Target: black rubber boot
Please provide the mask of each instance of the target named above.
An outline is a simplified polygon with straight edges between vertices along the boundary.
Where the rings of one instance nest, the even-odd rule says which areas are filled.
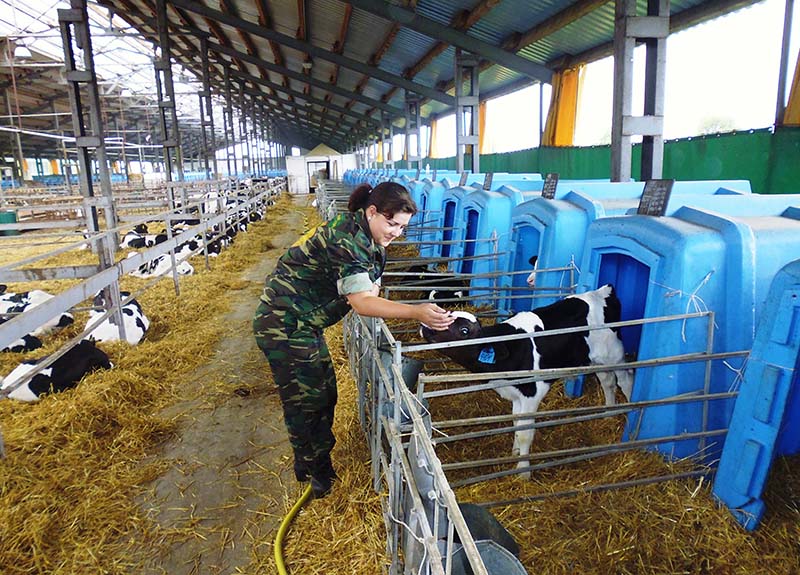
[[[334,482],[338,477],[328,457],[319,464],[311,474],[311,487],[315,498],[321,498],[330,493]]]
[[[311,476],[311,486],[314,499],[320,499],[328,495],[332,489],[334,477],[319,477]]]
[[[295,460],[294,465],[294,471],[296,478],[298,482],[303,482],[308,481],[310,473],[309,472],[308,464],[304,462]]]

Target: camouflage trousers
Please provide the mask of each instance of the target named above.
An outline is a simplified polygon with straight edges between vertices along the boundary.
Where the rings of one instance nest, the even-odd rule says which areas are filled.
[[[253,325],[256,342],[265,355],[270,365],[283,407],[284,419],[294,453],[295,467],[316,476],[323,476],[331,471],[330,453],[335,443],[332,427],[337,396],[337,388],[335,374],[328,348],[321,329],[304,326],[298,327],[298,320],[283,310],[274,310],[262,301],[254,316]]]

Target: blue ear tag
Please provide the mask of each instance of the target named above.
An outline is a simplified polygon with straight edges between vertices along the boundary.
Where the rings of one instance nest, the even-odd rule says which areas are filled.
[[[486,347],[481,350],[478,359],[479,362],[489,364],[495,364],[495,352],[493,347]]]

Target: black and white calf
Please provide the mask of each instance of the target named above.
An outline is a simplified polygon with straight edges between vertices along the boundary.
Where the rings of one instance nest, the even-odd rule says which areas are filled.
[[[585,332],[528,338],[443,348],[438,351],[470,371],[479,373],[617,364],[624,362],[624,348],[616,330],[604,328]],[[429,343],[461,342],[474,339],[586,326],[590,327],[620,321],[621,305],[611,285],[605,285],[596,290],[568,297],[551,305],[516,314],[504,322],[482,327],[475,316],[467,312],[452,312],[456,319],[447,330],[435,331],[423,325],[420,333]],[[552,380],[495,388],[503,398],[512,402],[512,414],[534,414],[550,388]],[[615,382],[629,401],[633,382],[631,370],[597,373],[608,407],[615,404]],[[535,430],[523,430],[515,432],[514,455],[528,456]],[[518,464],[518,469],[529,466],[525,460]],[[533,420],[519,420],[517,425],[525,425]]]
[[[125,233],[122,238],[120,244],[120,248],[141,248],[145,247],[145,242],[144,235],[148,233],[147,224],[143,223],[140,223],[131,230]]]
[[[148,233],[147,224],[142,223],[135,226],[132,230],[125,233],[120,243],[120,248],[138,248],[151,247],[167,241],[168,237],[165,229],[156,234]]]
[[[108,357],[104,352],[95,346],[94,342],[87,340],[83,340],[28,381],[9,393],[10,398],[28,402],[37,401],[41,395],[51,392],[58,392],[75,387],[80,380],[87,374],[99,369],[109,369],[113,366]],[[0,389],[10,388],[24,379],[44,358],[25,360],[3,379]]]
[[[533,268],[531,272],[526,279],[526,281],[529,287],[534,288],[536,283],[536,277],[538,270],[538,256],[534,255],[529,258],[529,263]]]
[[[172,266],[171,259],[169,254],[162,254],[151,260],[140,265],[138,269],[131,272],[130,275],[141,278],[148,278],[162,275],[170,271]],[[187,261],[179,261],[176,254],[176,270],[178,275],[192,275],[194,272],[194,267]],[[136,253],[130,253],[127,257],[132,257]]]
[[[0,314],[6,314],[10,316],[23,313],[27,310],[35,307],[51,299],[55,296],[42,290],[33,290],[25,292],[14,293],[6,291],[6,285],[0,285]],[[30,335],[38,337],[50,333],[73,323],[74,319],[72,314],[65,312],[50,319],[32,331]]]
[[[149,328],[150,322],[143,312],[139,303],[136,299],[132,299],[122,306],[123,324],[126,342],[132,345],[139,343],[143,338]],[[86,338],[98,341],[120,341],[119,327],[111,322],[111,316],[101,321]],[[98,318],[105,313],[106,301],[101,291],[94,297],[93,304],[97,309],[91,309],[87,324],[87,328],[96,322]],[[121,291],[120,294],[123,300],[129,296],[131,292]]]
[[[409,267],[405,273],[414,275],[405,275],[398,278],[398,285],[407,284],[414,287],[409,289],[424,291],[426,299],[434,301],[467,298],[470,281],[462,278],[457,274],[446,272],[432,271],[425,265],[420,264]]]
[[[30,334],[27,334],[22,337],[12,342],[7,346],[0,350],[0,352],[7,352],[20,353],[34,350],[42,347],[42,343],[39,338]],[[4,323],[8,320],[0,316],[0,324]]]

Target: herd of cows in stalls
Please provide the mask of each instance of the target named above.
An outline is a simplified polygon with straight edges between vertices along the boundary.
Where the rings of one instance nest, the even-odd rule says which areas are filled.
[[[94,298],[85,329],[85,338],[31,378],[29,374],[50,356],[23,360],[19,365],[3,378],[0,387],[9,398],[25,401],[37,401],[43,394],[62,391],[74,387],[86,374],[99,369],[109,369],[113,367],[106,353],[97,347],[100,342],[120,341],[120,330],[107,312],[106,294],[101,290]],[[205,249],[210,257],[214,257],[231,244],[238,233],[247,231],[248,224],[263,219],[264,206],[236,209],[235,205],[246,201],[245,196],[232,196],[219,201],[215,198],[206,201],[203,207],[204,213],[217,213],[223,209],[233,214],[227,218],[225,226],[206,233]],[[41,289],[15,293],[9,290],[8,286],[0,284],[0,324],[55,297]],[[125,341],[133,346],[146,336],[150,322],[138,301],[129,292],[121,291],[123,330]],[[70,313],[61,313],[0,351],[17,353],[30,352],[43,347],[42,338],[74,323],[74,316]],[[169,236],[164,228],[157,233],[149,233],[147,223],[140,223],[123,235],[119,244],[120,249],[150,248],[166,241]],[[195,236],[179,245],[175,250],[175,268],[178,275],[191,275],[195,271],[188,258],[203,252],[204,237]],[[129,275],[140,278],[150,278],[163,275],[171,271],[172,261],[170,254],[164,254],[144,263]],[[173,220],[170,234],[175,236],[200,223],[200,219]],[[266,206],[274,204],[274,199],[269,199]],[[126,257],[136,256],[137,252],[132,251]]]

